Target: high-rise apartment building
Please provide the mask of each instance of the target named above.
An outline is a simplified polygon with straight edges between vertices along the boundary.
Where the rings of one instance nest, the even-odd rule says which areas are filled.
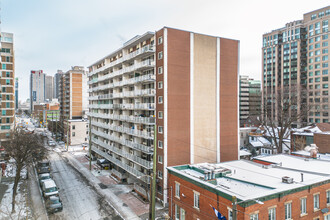
[[[79,130],[84,129],[86,130],[86,125],[87,123],[84,117],[88,108],[87,87],[87,74],[83,67],[79,66],[73,66],[70,70],[65,73],[61,74],[59,92],[60,112],[60,116],[62,124],[63,130],[63,137],[68,134],[68,145],[73,144],[73,139],[75,139],[75,129]],[[82,143],[86,141],[84,136]],[[83,126],[83,128],[79,128],[76,126]],[[79,122],[85,122],[83,123],[77,123]]]
[[[51,101],[54,97],[53,94],[54,90],[53,86],[54,88],[53,82],[54,84],[53,76],[50,76],[46,75],[45,78],[45,100]]]
[[[32,113],[34,109],[34,105],[38,105],[44,102],[45,100],[45,82],[46,74],[43,73],[43,70],[33,70],[31,71],[30,80],[30,110]]]
[[[14,87],[15,79],[15,74],[14,63],[15,61],[14,56],[14,52],[13,35],[14,34],[10,33],[0,32],[1,39],[0,50],[1,59],[1,63],[0,68],[1,66],[0,81],[0,107],[1,105],[0,112],[0,144],[8,139],[10,132],[14,127],[15,103],[15,91]]]
[[[18,94],[18,89],[19,85],[18,78],[17,76],[15,79],[15,110],[18,110],[18,101],[19,103]]]
[[[238,112],[238,99],[239,41],[215,37],[165,27],[155,33],[148,32],[141,36],[137,36],[125,43],[122,47],[93,64],[89,68],[89,86],[90,115],[92,126],[92,151],[98,155],[108,159],[111,163],[112,174],[123,181],[134,182],[141,180],[146,184],[150,181],[146,176],[151,174],[154,142],[154,127],[156,122],[157,146],[157,197],[166,203],[167,197],[167,167],[172,165],[205,162],[218,162],[238,159],[238,129],[239,125]]]
[[[249,77],[250,76],[240,75],[240,83],[239,87],[240,91],[239,94],[240,106],[239,104],[240,110],[240,126],[243,127],[249,117],[260,116],[261,114],[261,81],[259,80],[255,80]]]
[[[57,72],[54,76],[54,83],[53,81],[54,89],[54,98],[59,99],[59,95],[60,83],[60,79],[62,74],[63,74],[62,70],[57,70]]]
[[[287,23],[285,27],[270,32],[263,35],[263,46],[262,50],[263,58],[262,84],[263,90],[262,94],[263,98],[263,103],[262,107],[268,111],[268,117],[275,119],[278,117],[279,103],[285,100],[292,100],[291,110],[291,114],[298,114],[305,113],[304,117],[294,124],[297,126],[301,126],[307,123],[329,122],[329,82],[328,78],[329,68],[328,52],[329,48],[328,24],[330,15],[330,6],[304,14],[303,19]],[[312,109],[307,112],[306,109]]]

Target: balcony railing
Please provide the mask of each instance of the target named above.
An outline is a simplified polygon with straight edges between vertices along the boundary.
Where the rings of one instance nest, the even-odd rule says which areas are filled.
[[[145,174],[126,164],[112,156],[108,154],[107,153],[100,150],[95,147],[92,147],[92,151],[100,155],[111,162],[115,164],[129,173],[136,177],[146,176],[145,175]],[[148,183],[150,182],[148,178],[140,178],[144,181]]]
[[[117,60],[107,64],[102,67],[88,73],[88,76],[91,76],[99,72],[103,71],[120,63],[124,61],[127,61],[137,56],[141,55],[145,53],[151,52],[155,52],[155,47],[152,45],[146,45],[140,49],[129,54],[125,55],[121,58],[117,59]]]

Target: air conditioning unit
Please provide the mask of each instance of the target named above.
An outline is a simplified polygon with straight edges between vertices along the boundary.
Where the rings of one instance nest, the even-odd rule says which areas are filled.
[[[287,176],[283,176],[285,177],[282,177],[282,181],[283,183],[292,184],[293,182],[293,178]]]

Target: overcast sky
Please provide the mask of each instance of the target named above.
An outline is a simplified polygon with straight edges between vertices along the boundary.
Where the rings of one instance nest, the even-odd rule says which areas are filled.
[[[165,26],[201,33],[240,40],[241,64],[240,74],[247,75],[260,80],[261,68],[261,56],[262,34],[284,26],[287,22],[302,19],[303,14],[329,5],[329,1],[313,0],[279,0],[275,1],[257,0],[205,0],[201,1],[197,0],[123,0],[119,1],[107,0],[1,0],[1,31],[14,33],[15,61],[16,75],[19,79],[19,100],[26,100],[29,96],[29,76],[31,70],[41,70],[50,75],[54,75],[58,69],[65,71],[69,70],[71,66],[80,65],[86,67],[118,48],[125,42],[136,35],[158,30]]]

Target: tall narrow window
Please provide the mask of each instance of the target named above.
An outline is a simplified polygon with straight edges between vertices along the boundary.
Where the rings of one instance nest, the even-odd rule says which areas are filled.
[[[319,194],[314,194],[313,196],[314,206],[314,210],[318,210],[320,208],[319,203]]]
[[[158,53],[158,60],[159,60],[163,58],[163,52],[162,51]]]
[[[327,190],[326,193],[326,199],[327,205],[330,205],[330,190]]]
[[[307,214],[306,203],[307,199],[305,198],[301,198],[300,203],[301,215],[303,215]]]
[[[268,219],[271,220],[276,220],[276,208],[275,207],[273,208],[269,208],[268,211]]]
[[[200,200],[199,202],[200,198],[200,194],[199,193],[194,191],[194,208],[195,208],[199,209],[200,207]]]
[[[180,183],[176,182],[175,183],[175,196],[178,198],[180,198]]]
[[[291,206],[292,208],[292,203],[286,203],[285,206],[285,220],[293,219],[292,218],[292,213]]]

